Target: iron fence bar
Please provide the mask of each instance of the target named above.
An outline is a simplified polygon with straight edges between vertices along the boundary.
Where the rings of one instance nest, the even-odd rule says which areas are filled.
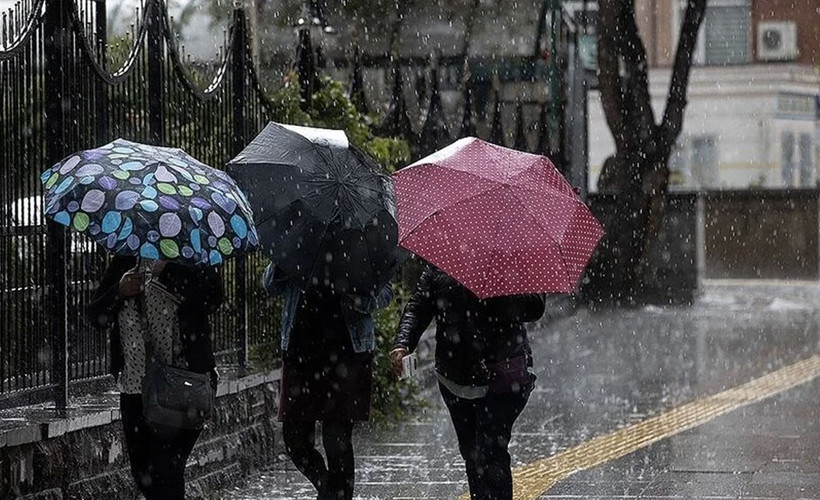
[[[62,105],[66,90],[64,83],[66,75],[68,38],[70,35],[68,15],[72,0],[46,0],[46,10],[44,22],[45,37],[46,141],[47,160],[49,164],[58,162],[65,154],[67,149],[65,133],[69,121]],[[50,311],[51,351],[52,358],[50,379],[53,385],[55,408],[58,413],[65,413],[68,401],[68,369],[65,247],[67,241],[65,228],[50,220],[47,224],[48,231],[47,240],[47,302]]]
[[[164,38],[162,29],[164,25],[163,12],[159,4],[160,0],[148,0],[146,9],[151,9],[147,17],[148,25],[147,68],[148,73],[147,80],[149,126],[150,142],[155,145],[165,145],[163,97],[164,95],[163,80]]]
[[[46,167],[45,159],[46,155],[45,148],[46,126],[45,98],[46,94],[45,85],[45,78],[43,70],[38,64],[38,98],[35,107],[37,111],[37,123],[35,140],[37,145],[37,157],[41,166]],[[37,268],[35,283],[42,289],[46,281],[47,266],[38,265],[46,261],[45,249],[43,245],[47,238],[44,225],[44,212],[37,220],[38,227],[44,232],[36,238],[35,252],[36,256]],[[45,307],[38,307],[39,317],[32,318],[42,330],[38,336],[41,349],[46,349],[45,325],[47,324],[47,313]],[[36,49],[36,59],[38,63],[45,60],[45,41],[44,32],[42,25],[33,39]],[[36,380],[38,385],[45,385],[47,380],[44,375]],[[44,5],[39,2],[35,8],[39,9]],[[37,185],[38,191],[42,192],[41,186]],[[37,179],[34,184],[39,184]]]
[[[105,82],[99,78],[95,80],[95,92],[94,96],[95,102],[96,138],[97,146],[106,142],[109,136],[109,106],[106,98],[107,94],[105,90]],[[107,69],[107,27],[106,4],[106,0],[96,0],[95,27],[96,57],[103,69]]]
[[[233,24],[233,34],[231,47],[232,75],[232,114],[233,138],[232,151],[233,155],[239,154],[247,143],[248,136],[247,129],[247,120],[245,115],[246,105],[246,94],[248,51],[245,12],[243,8],[238,7],[234,9]],[[237,315],[236,334],[236,347],[238,351],[238,363],[241,371],[247,369],[248,353],[248,337],[247,320],[248,316],[247,303],[247,259],[242,255],[235,261],[235,303]]]
[[[11,120],[10,135],[12,142],[11,146],[12,154],[11,159],[19,158],[19,136],[20,118],[19,113],[14,113]],[[20,367],[24,366],[25,361],[20,344],[22,340],[19,334],[12,338],[12,352],[13,366]],[[17,94],[19,75],[21,68],[17,67],[11,74],[8,90],[10,93],[12,102],[18,103],[20,100]],[[17,169],[12,169],[11,186],[11,199],[16,198],[19,190],[19,173]],[[20,283],[20,272],[19,265],[15,265],[14,259],[12,259],[12,279],[14,283]],[[18,37],[16,31],[18,14],[13,11],[10,16],[12,20],[12,34],[14,38]],[[25,302],[18,299],[15,305],[21,304]],[[19,330],[15,327],[15,331]]]
[[[0,150],[0,163],[7,166],[9,156],[8,131],[8,120],[11,113],[5,91],[0,91],[0,141],[3,146]],[[1,335],[0,340],[0,352],[5,353],[0,361],[0,393],[5,393],[8,389],[7,381],[11,371],[11,363],[7,360],[12,335]],[[3,266],[4,271],[10,269],[11,255],[11,240],[4,237],[0,246],[0,262]],[[4,199],[11,199],[9,189],[10,169],[0,169],[0,193]],[[11,64],[6,60],[0,58],[0,90],[7,88]],[[11,301],[11,295],[7,289],[11,284],[3,272],[3,287],[0,291],[0,307],[6,308]],[[11,211],[4,206],[0,215],[0,225],[4,230],[7,226],[9,233],[14,234],[11,225]],[[3,314],[0,320],[0,328],[5,332],[11,332],[11,324],[13,319],[10,308],[8,312]],[[7,26],[6,13],[2,13],[2,24],[0,28],[0,43],[5,48],[7,37]]]

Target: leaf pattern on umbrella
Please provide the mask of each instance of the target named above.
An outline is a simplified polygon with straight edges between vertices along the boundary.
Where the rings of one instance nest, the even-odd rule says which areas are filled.
[[[247,252],[257,246],[258,238],[251,209],[244,194],[227,174],[202,163],[180,149],[152,146],[118,139],[101,147],[72,154],[40,175],[45,191],[45,212],[55,221],[85,234],[113,253],[199,265],[218,265],[227,257]]]

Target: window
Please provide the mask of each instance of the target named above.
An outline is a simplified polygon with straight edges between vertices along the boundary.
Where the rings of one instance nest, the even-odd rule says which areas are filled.
[[[784,187],[794,187],[794,134],[791,132],[783,132],[781,135],[781,173]]]
[[[801,133],[799,140],[800,164],[799,174],[800,172],[800,187],[811,187],[814,183],[814,171],[812,157],[812,143],[811,136],[807,133]]]
[[[705,188],[716,187],[718,179],[717,172],[717,162],[718,158],[717,147],[717,137],[710,135],[705,136],[697,136],[692,138],[691,146],[690,165],[690,169],[693,181],[697,187]]]
[[[750,61],[751,8],[749,0],[708,0],[706,13],[698,39],[693,59],[696,64],[721,65],[746,63]],[[686,2],[681,2],[677,26],[679,27],[685,11]]]
[[[685,145],[684,141],[679,137],[676,141],[670,153],[668,164],[670,174],[669,181],[670,186],[679,187],[689,187],[691,180],[691,173],[687,167]]]

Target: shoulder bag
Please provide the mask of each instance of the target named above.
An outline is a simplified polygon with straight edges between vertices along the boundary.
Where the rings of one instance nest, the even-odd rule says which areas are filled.
[[[143,411],[145,419],[150,423],[176,428],[189,429],[202,429],[206,420],[210,417],[213,411],[215,396],[208,374],[201,374],[155,361],[148,361],[146,365],[146,371],[142,386]]]
[[[489,392],[500,395],[518,393],[526,389],[535,380],[535,376],[528,369],[526,355],[522,355],[516,356],[495,362],[486,364],[488,378]]]
[[[143,414],[146,421],[153,424],[180,429],[202,429],[206,420],[211,416],[215,403],[215,394],[208,374],[199,373],[166,364],[155,359],[148,343],[146,343],[146,365],[142,388]],[[157,285],[161,291],[164,287]]]

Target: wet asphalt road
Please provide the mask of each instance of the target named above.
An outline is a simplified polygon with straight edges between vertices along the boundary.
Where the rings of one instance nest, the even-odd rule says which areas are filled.
[[[590,439],[650,418],[680,405],[736,386],[820,352],[820,287],[815,283],[707,282],[696,304],[690,307],[645,307],[633,309],[580,310],[572,317],[532,325],[531,336],[538,380],[536,389],[514,429],[511,451],[514,467],[552,456]],[[574,473],[540,494],[540,498],[820,498],[820,378],[743,407],[604,464]],[[436,391],[431,393],[431,408],[401,424],[385,429],[358,427],[355,440],[357,456],[356,499],[454,499],[466,491],[466,479],[451,425]],[[316,498],[312,488],[286,458],[279,464],[256,475],[238,487],[218,493],[221,498],[253,500]]]

